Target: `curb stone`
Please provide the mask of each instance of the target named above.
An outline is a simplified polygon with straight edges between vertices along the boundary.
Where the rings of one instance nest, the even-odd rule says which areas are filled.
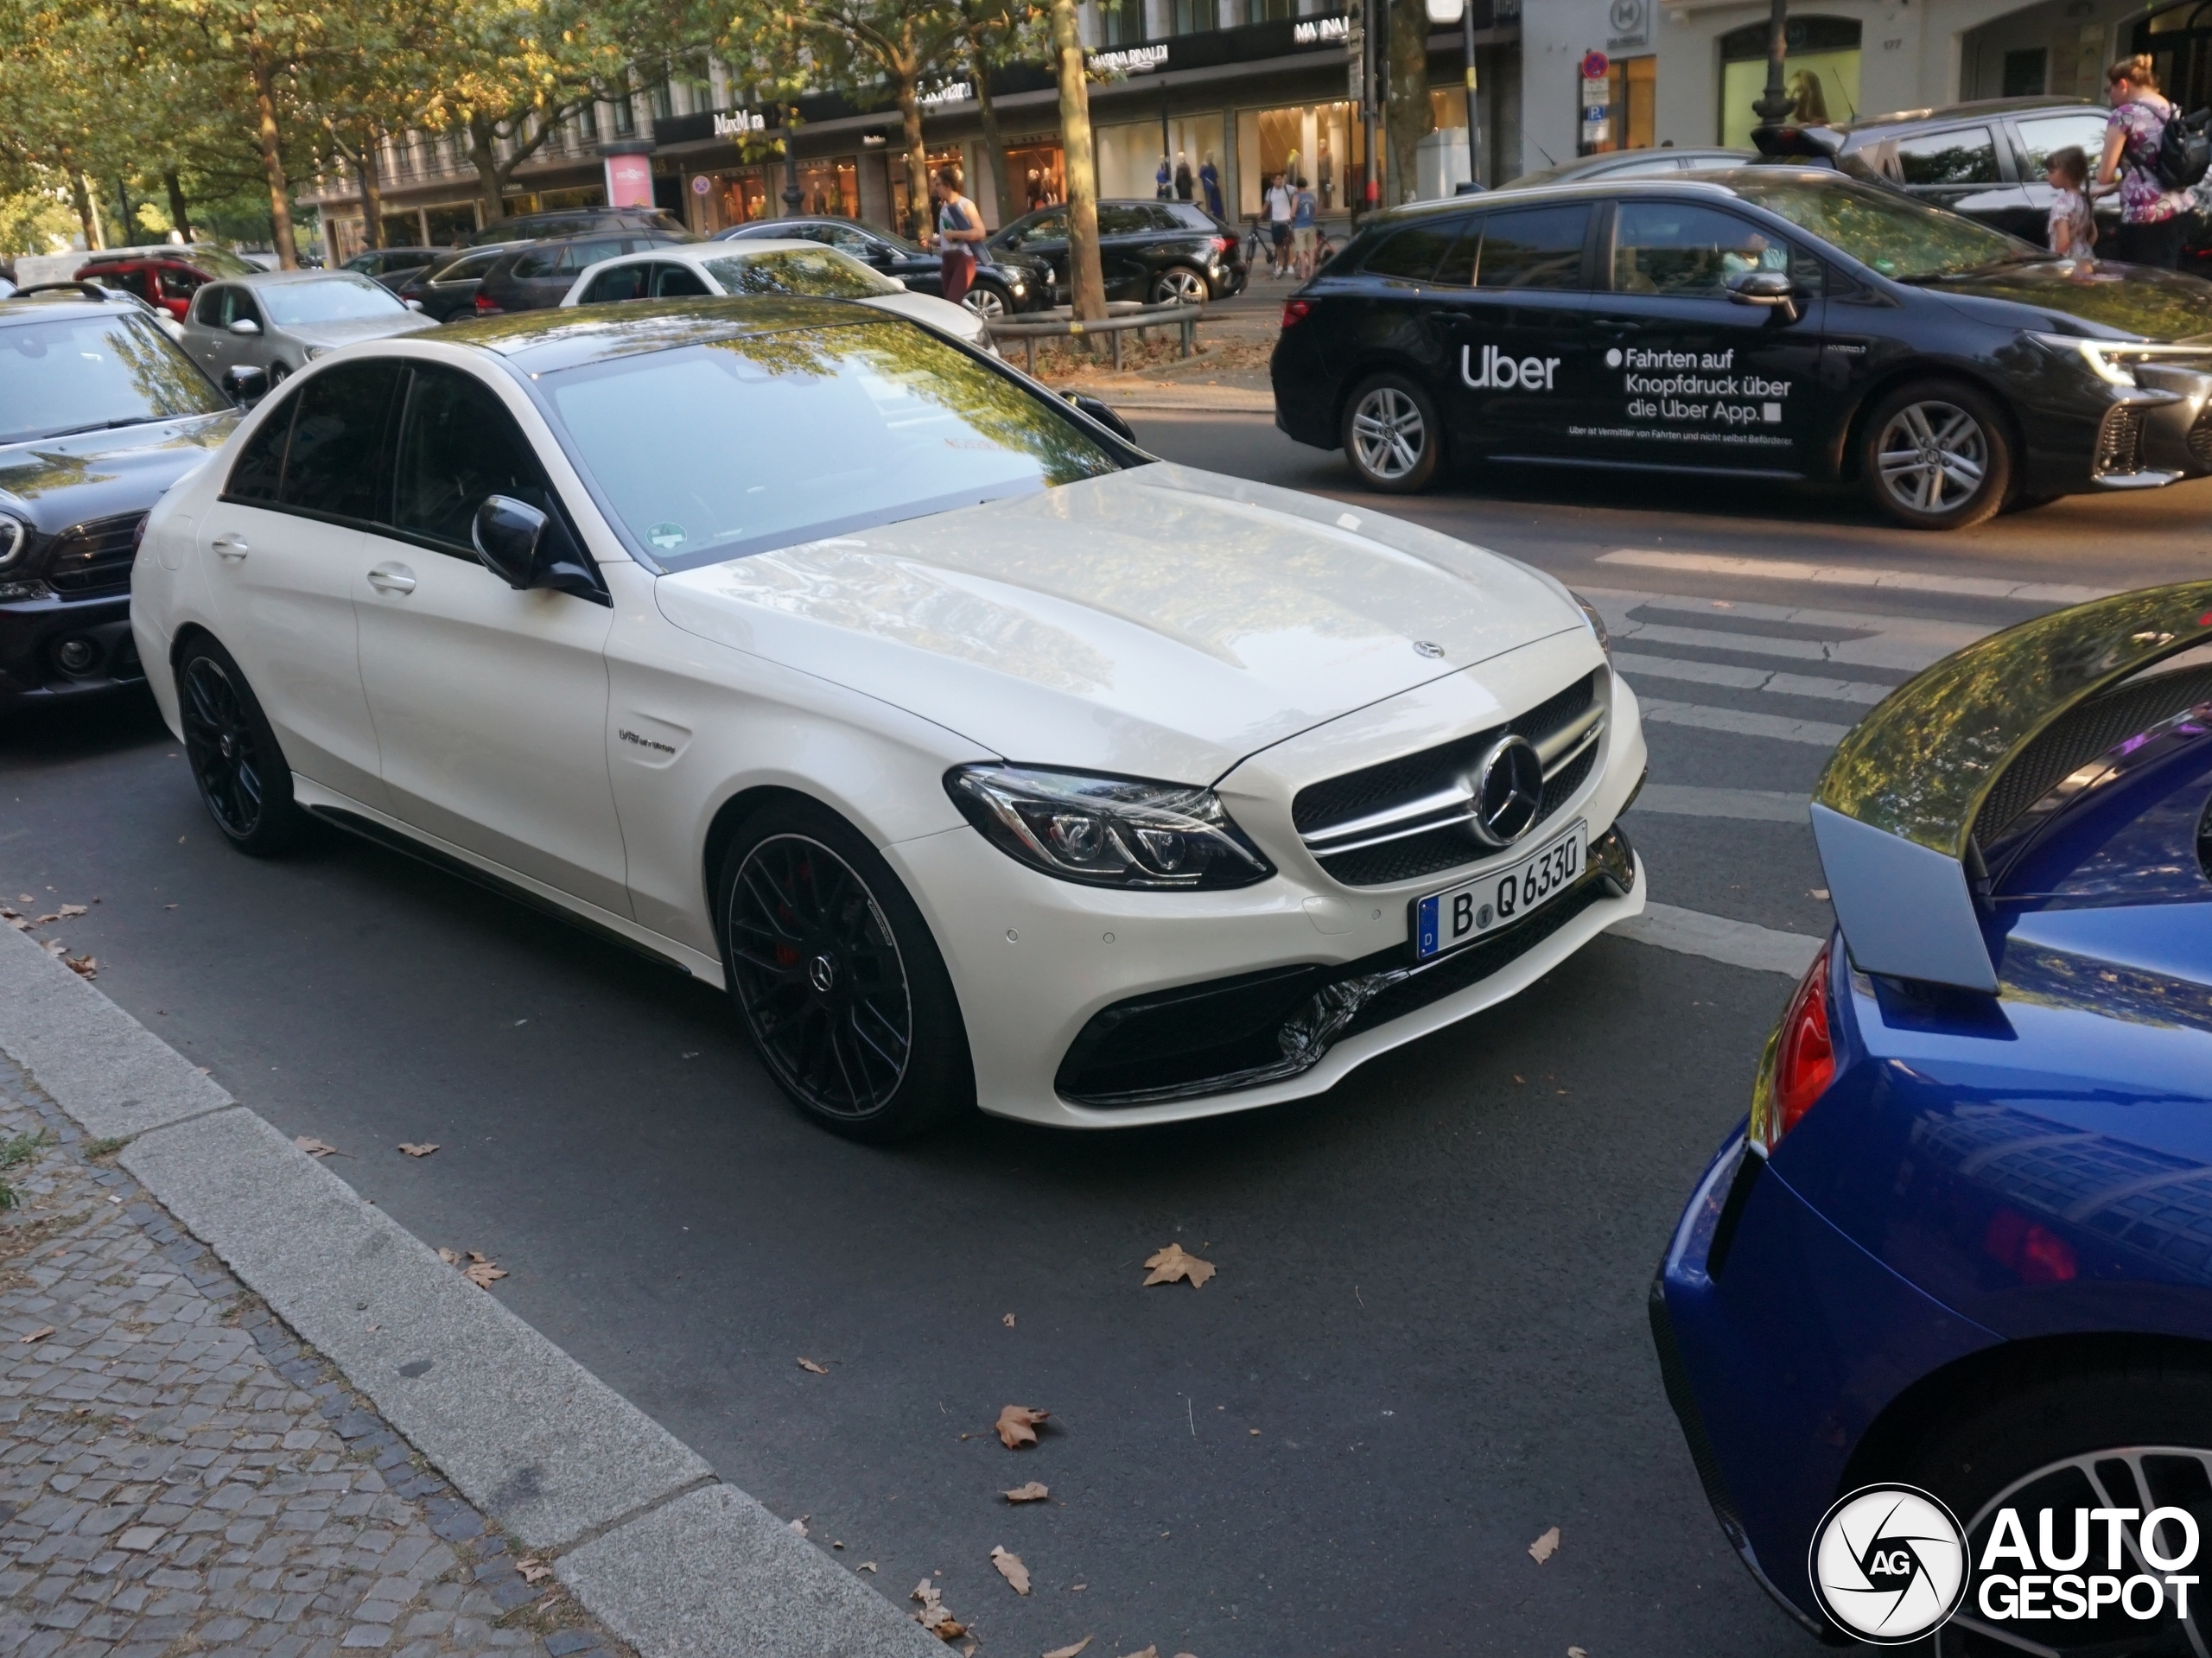
[[[749,1496],[718,1481],[706,1462],[371,1204],[29,937],[0,928],[0,1043],[72,1119],[101,1137],[136,1136],[120,1159],[130,1173],[308,1343],[331,1356],[348,1380],[493,1521],[544,1553],[584,1606],[652,1657],[925,1658],[944,1648],[881,1595],[789,1530]],[[671,1578],[666,1564],[681,1559],[711,1576]]]

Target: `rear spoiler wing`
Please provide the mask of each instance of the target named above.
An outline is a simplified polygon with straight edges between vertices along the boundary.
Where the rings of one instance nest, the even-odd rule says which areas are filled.
[[[2160,661],[2212,641],[2212,581],[2134,591],[2056,612],[1975,642],[1898,688],[1846,736],[1826,767],[1812,797],[1811,823],[1837,918],[1854,965],[1864,971],[1992,993],[1999,988],[1974,885],[1985,880],[1975,821],[2002,776],[2038,736],[2078,705]]]

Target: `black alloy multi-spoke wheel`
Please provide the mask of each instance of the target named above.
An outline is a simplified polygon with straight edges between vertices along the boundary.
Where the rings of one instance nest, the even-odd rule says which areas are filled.
[[[1211,286],[1205,274],[1193,267],[1178,264],[1167,267],[1156,276],[1152,286],[1151,301],[1156,304],[1203,304],[1211,298]]]
[[[211,638],[201,635],[188,645],[176,663],[176,682],[186,752],[200,798],[229,842],[251,855],[268,855],[287,848],[297,839],[303,816],[294,800],[290,771],[268,721],[234,658]]]
[[[1440,461],[1442,441],[1436,410],[1426,390],[1406,375],[1386,372],[1358,385],[1345,405],[1342,438],[1345,454],[1363,482],[1377,490],[1408,493],[1421,491],[1433,479]]]
[[[1863,479],[1878,505],[1892,518],[1910,527],[1943,530],[1962,529],[1987,520],[2004,506],[2013,488],[2013,452],[2007,422],[1991,399],[1976,389],[1962,384],[1923,383],[1905,386],[1882,399],[1866,420],[1861,464]]]
[[[759,1056],[791,1096],[814,1121],[849,1137],[884,1144],[922,1132],[973,1103],[973,1083],[964,1030],[949,975],[918,909],[880,853],[849,824],[823,807],[793,799],[767,806],[743,823],[725,855],[716,896],[729,986]]]

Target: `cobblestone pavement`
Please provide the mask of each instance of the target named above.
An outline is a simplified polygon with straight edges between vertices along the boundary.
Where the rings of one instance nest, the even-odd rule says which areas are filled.
[[[625,1654],[535,1561],[524,1561],[317,1356],[305,1348],[124,1172],[101,1162],[116,1147],[88,1140],[22,1072],[0,1056],[0,1174],[15,1199],[0,1215],[0,1655],[6,1658],[143,1658],[210,1652],[295,1655],[379,1650],[408,1658],[474,1653]]]

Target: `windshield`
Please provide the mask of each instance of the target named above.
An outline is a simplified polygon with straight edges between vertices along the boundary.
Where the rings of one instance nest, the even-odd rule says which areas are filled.
[[[726,294],[741,295],[788,295],[849,298],[863,298],[902,291],[899,286],[845,253],[824,246],[720,257],[705,262],[705,268]]]
[[[405,306],[388,290],[368,279],[352,274],[334,275],[328,278],[267,285],[256,290],[276,327],[295,327],[390,316],[405,312]]]
[[[2037,257],[2041,251],[2010,235],[1881,187],[1842,179],[1814,183],[1745,172],[1729,175],[1725,181],[1738,196],[1786,219],[1882,275],[1901,281],[1938,277],[2013,259]]]
[[[127,315],[92,312],[0,327],[0,442],[175,416],[219,412],[231,406],[189,359],[159,332]]]
[[[1078,480],[1116,470],[1119,460],[1067,411],[919,327],[888,318],[880,322],[802,328],[671,349],[546,374],[543,383],[580,463],[632,537],[663,569],[681,569]]]

